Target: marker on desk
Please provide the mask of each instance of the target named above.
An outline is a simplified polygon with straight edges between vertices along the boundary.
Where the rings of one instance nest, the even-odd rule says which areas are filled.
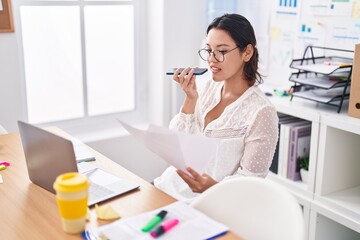
[[[163,210],[160,212],[149,221],[142,229],[143,232],[148,232],[152,230],[153,228],[154,227],[163,220],[167,213],[167,211]]]
[[[5,165],[3,166],[9,167],[10,165],[10,163],[5,161],[0,161],[0,165]]]
[[[291,92],[287,90],[280,90],[274,89],[274,93],[278,96],[282,97],[285,96],[290,96]]]
[[[179,223],[179,220],[177,219],[172,219],[163,223],[157,228],[152,232],[149,234],[154,238],[156,238],[160,236],[166,232],[167,232]]]

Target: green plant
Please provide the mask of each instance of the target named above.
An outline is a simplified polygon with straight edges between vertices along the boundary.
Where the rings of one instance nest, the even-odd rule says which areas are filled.
[[[300,168],[300,169],[304,169],[304,170],[308,171],[309,167],[309,156],[304,156],[302,157],[298,157],[297,160],[299,164]]]

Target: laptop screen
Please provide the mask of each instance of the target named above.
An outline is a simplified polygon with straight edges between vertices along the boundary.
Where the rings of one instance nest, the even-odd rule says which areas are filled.
[[[74,151],[73,143],[70,141],[45,130],[24,122],[18,121],[19,128],[26,161],[29,178],[35,184],[55,194],[53,183],[58,175],[69,172],[78,172],[78,167],[80,166],[81,173],[85,174],[90,181],[89,196],[88,206],[111,198],[140,187],[138,183],[131,182],[111,174],[106,171],[97,168],[95,165],[84,162],[77,164]]]

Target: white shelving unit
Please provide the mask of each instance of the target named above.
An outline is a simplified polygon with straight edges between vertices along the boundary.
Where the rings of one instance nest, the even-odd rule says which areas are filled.
[[[290,115],[312,122],[312,129],[310,155],[309,178],[307,184],[290,180],[272,173],[269,174],[268,178],[273,181],[280,183],[291,191],[303,207],[306,224],[307,235],[309,240],[354,239],[360,239],[360,119],[349,117],[347,113],[347,100],[340,114],[335,112],[333,107],[299,98],[294,98],[291,102],[289,97],[279,97],[275,95],[269,98],[276,108],[279,113]]]

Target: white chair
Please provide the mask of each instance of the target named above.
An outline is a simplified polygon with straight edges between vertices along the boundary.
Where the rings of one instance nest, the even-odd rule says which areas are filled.
[[[8,133],[0,124],[0,135],[3,134],[7,134]]]
[[[251,177],[242,177],[221,182],[215,185],[203,193],[191,203],[192,206],[214,219],[228,226],[232,232],[245,239],[250,240],[304,240],[304,221],[302,211],[300,206],[294,197],[285,189],[280,185],[261,178]]]

